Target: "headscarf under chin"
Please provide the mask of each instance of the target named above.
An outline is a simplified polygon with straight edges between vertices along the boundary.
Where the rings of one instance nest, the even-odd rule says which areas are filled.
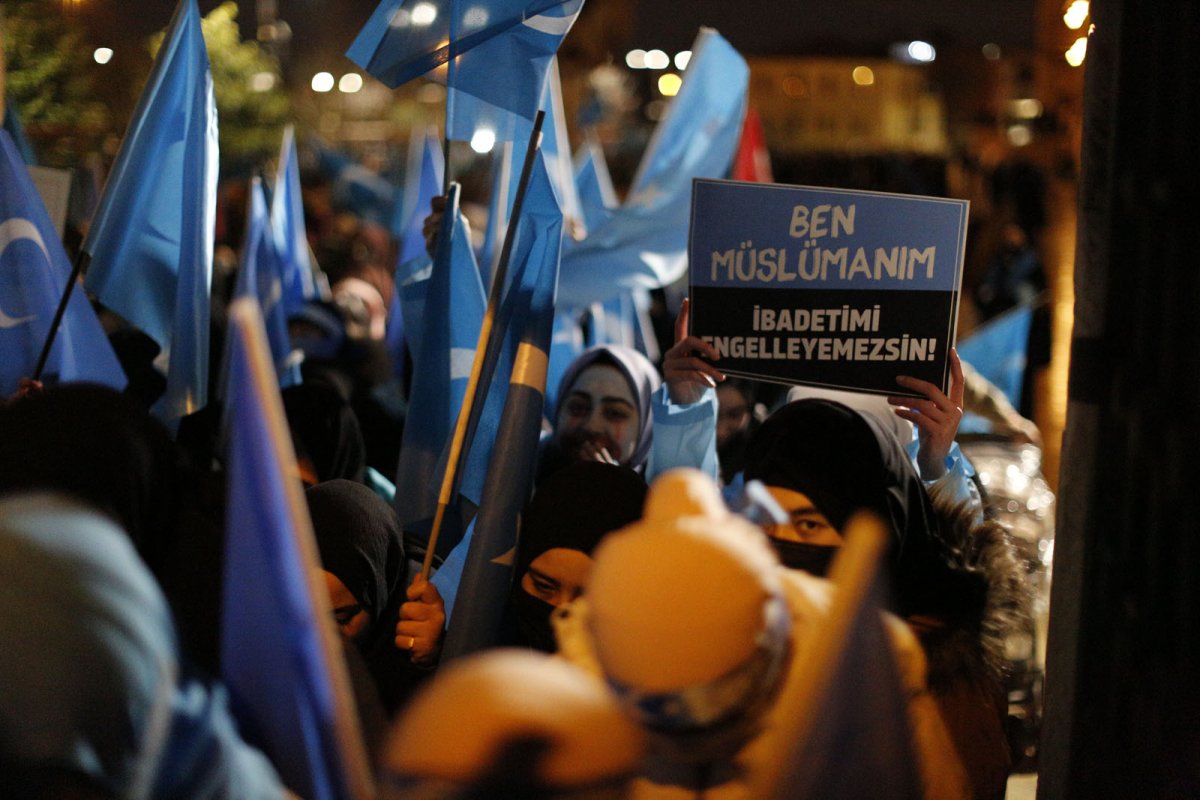
[[[745,478],[805,494],[839,532],[855,510],[866,509],[880,515],[893,534],[889,557],[892,584],[904,614],[913,611],[922,584],[931,583],[930,575],[944,568],[935,514],[929,497],[914,466],[894,435],[881,427],[877,421],[842,404],[821,398],[792,401],[771,415],[755,433],[747,446]]]
[[[597,364],[613,366],[622,374],[638,404],[639,424],[637,441],[633,454],[625,466],[641,470],[649,456],[652,439],[652,396],[661,384],[661,378],[652,363],[638,351],[619,345],[601,345],[586,350],[567,367],[558,387],[556,403],[552,420],[556,424],[570,389],[581,373],[587,368]]]

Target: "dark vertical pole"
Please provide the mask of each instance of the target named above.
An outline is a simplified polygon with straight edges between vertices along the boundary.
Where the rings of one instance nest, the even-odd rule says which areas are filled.
[[[38,359],[32,378],[34,381],[40,380],[74,288],[90,259],[90,255],[81,249],[77,255],[71,272],[64,289]]]
[[[1062,458],[1039,787],[1039,798],[1200,798],[1200,452],[1200,263],[1196,256],[1196,208],[1200,206],[1200,48],[1200,4],[1186,0],[1163,0],[1152,5],[1132,0],[1097,0],[1091,4],[1095,30],[1088,44],[1075,310],[1067,424]]]

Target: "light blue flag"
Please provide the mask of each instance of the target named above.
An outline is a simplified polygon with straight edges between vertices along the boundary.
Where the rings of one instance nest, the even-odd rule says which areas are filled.
[[[224,423],[228,479],[219,676],[229,690],[242,735],[269,757],[286,786],[306,800],[364,799],[370,794],[370,778],[346,671],[324,586],[320,582],[320,563],[279,392],[257,304],[245,297],[232,302],[225,370],[229,380]]]
[[[288,125],[284,131],[271,200],[271,229],[283,279],[283,303],[288,315],[300,310],[306,302],[320,300],[320,292],[314,274],[305,225],[297,152],[293,126]]]
[[[692,180],[699,177],[724,178],[737,149],[746,104],[749,70],[743,58],[713,29],[700,30],[681,88],[655,131],[625,202],[605,224],[589,231],[586,239],[577,243],[568,241],[564,249],[558,302],[581,307],[610,298],[623,289],[638,287],[650,289],[670,284],[685,273]]]
[[[0,398],[14,394],[22,377],[32,377],[58,305],[73,269],[19,153],[7,132],[0,132]],[[128,381],[84,292],[77,287],[72,293],[42,375],[46,383],[81,381],[97,382],[122,390]]]
[[[571,309],[558,309],[555,314],[550,346],[546,396],[546,414],[549,418],[557,404],[557,391],[569,365],[586,349],[578,313]],[[556,421],[550,418],[551,425]]]
[[[443,193],[444,157],[439,141],[431,130],[423,135],[413,134],[407,179],[402,203],[398,204],[400,224],[393,226],[393,232],[398,238],[401,245],[397,264],[403,264],[427,252],[423,228],[424,219],[431,213],[430,199]]]
[[[453,89],[447,99],[447,137],[453,139],[464,138],[458,128],[462,120],[478,118],[478,114],[468,111],[460,117],[458,109],[476,99],[490,106],[532,119],[537,111],[549,63],[583,6],[583,0],[404,0],[383,0],[353,42],[346,56],[392,89],[436,70],[433,76]]]
[[[284,387],[299,384],[301,380],[299,360],[292,355],[292,348],[287,326],[287,314],[284,297],[284,277],[282,259],[276,249],[277,241],[274,237],[261,182],[256,176],[251,182],[240,266],[234,293],[236,297],[251,297],[256,301],[263,317],[274,367],[280,378],[280,385]]]
[[[208,386],[210,295],[215,226],[217,171],[217,121],[210,70],[195,0],[180,1],[123,141],[82,249],[92,257],[84,285],[106,305],[157,341],[168,358],[167,389],[154,411],[169,424],[205,405]]]
[[[584,222],[574,176],[556,57],[549,69],[540,107],[545,113],[538,147],[563,217],[582,227]],[[494,161],[493,180],[488,222],[481,258],[485,271],[485,284],[489,283],[498,259],[519,185],[519,179],[534,125],[532,121],[513,116],[511,143],[507,141],[498,148]]]
[[[418,317],[420,333],[413,346],[413,377],[395,484],[397,488],[395,506],[405,530],[419,532],[426,530],[436,511],[442,473],[438,466],[444,449],[449,443],[465,393],[485,310],[486,300],[458,204],[461,188],[452,183],[429,279],[422,288],[426,296]],[[458,536],[439,537],[439,549],[449,550]],[[421,280],[401,286],[402,296],[420,286]],[[405,317],[412,319],[405,308]]]
[[[603,150],[599,143],[589,136],[574,156],[574,179],[582,218],[587,231],[598,229],[612,216],[612,210],[618,206],[619,202],[604,155]]]
[[[594,139],[589,138],[576,154],[574,161],[574,179],[584,224],[588,231],[600,229],[613,215],[613,211],[619,204],[601,147]],[[635,328],[636,312],[630,290],[622,290],[618,295],[599,303],[593,303],[588,309],[591,323],[588,327],[587,347],[608,344],[616,344],[633,348],[636,344]]]
[[[538,462],[563,223],[544,168],[539,161],[533,172],[519,222],[519,237],[514,250],[514,273],[497,319],[496,333],[503,336],[499,366],[492,374],[484,407],[467,460],[463,492],[470,500],[479,477],[478,497],[482,499],[473,526],[443,650],[443,659],[452,659],[497,644],[511,583],[519,516],[531,496]],[[502,393],[499,414],[493,411]]]
[[[999,387],[1014,407],[1019,407],[1026,366],[1028,341],[1034,307],[1029,304],[1022,304],[990,320],[956,345],[959,356],[990,382]],[[991,424],[977,415],[967,413],[959,428],[965,432],[987,432],[991,430]]]
[[[405,338],[410,352],[415,356],[422,349],[423,314],[432,272],[432,260],[427,253],[422,253],[419,257],[398,267],[395,277],[396,292],[405,330]]]
[[[459,587],[474,534],[475,519],[472,519],[461,539],[448,554],[429,580],[437,589],[444,602],[444,609],[447,625],[452,621]]]
[[[533,317],[539,319],[546,289],[543,283],[552,279],[556,289],[562,241],[563,220],[544,161],[534,159],[512,250],[503,299],[497,312],[479,384],[487,394],[476,401],[461,473],[460,494],[480,506],[509,388],[508,375],[526,368],[521,351],[528,336]],[[551,308],[544,322],[546,328],[545,341],[537,339],[540,358],[548,359],[552,324],[554,291],[549,292]],[[538,398],[545,393],[543,375]]]
[[[4,106],[3,130],[8,132],[21,158],[26,165],[37,165],[37,160],[33,149],[25,134],[17,106],[12,97],[7,97]]]
[[[498,261],[504,238],[513,194],[510,190],[510,184],[515,183],[518,178],[513,175],[512,152],[515,148],[513,142],[501,142],[492,152],[491,187],[487,223],[482,246],[479,253],[479,261],[484,277],[485,286],[490,287],[491,279]]]

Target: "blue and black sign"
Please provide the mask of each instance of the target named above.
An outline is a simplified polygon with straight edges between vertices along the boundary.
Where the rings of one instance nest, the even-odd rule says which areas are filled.
[[[909,394],[894,381],[898,375],[917,377],[948,390],[948,350],[954,344],[967,226],[968,201],[870,192],[698,179],[694,182],[689,246],[691,333],[708,341],[720,353],[719,369],[729,374],[772,381],[896,395]]]

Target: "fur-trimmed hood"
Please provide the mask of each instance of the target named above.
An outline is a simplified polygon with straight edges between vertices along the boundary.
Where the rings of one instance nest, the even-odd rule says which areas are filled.
[[[937,614],[935,619],[918,618],[912,621],[927,655],[929,687],[935,694],[960,681],[1003,683],[1009,667],[1005,643],[1012,636],[1029,636],[1033,635],[1032,594],[1025,567],[1006,527],[994,520],[980,521],[978,508],[969,503],[953,503],[934,494],[933,503],[949,569],[946,580],[944,613]]]

